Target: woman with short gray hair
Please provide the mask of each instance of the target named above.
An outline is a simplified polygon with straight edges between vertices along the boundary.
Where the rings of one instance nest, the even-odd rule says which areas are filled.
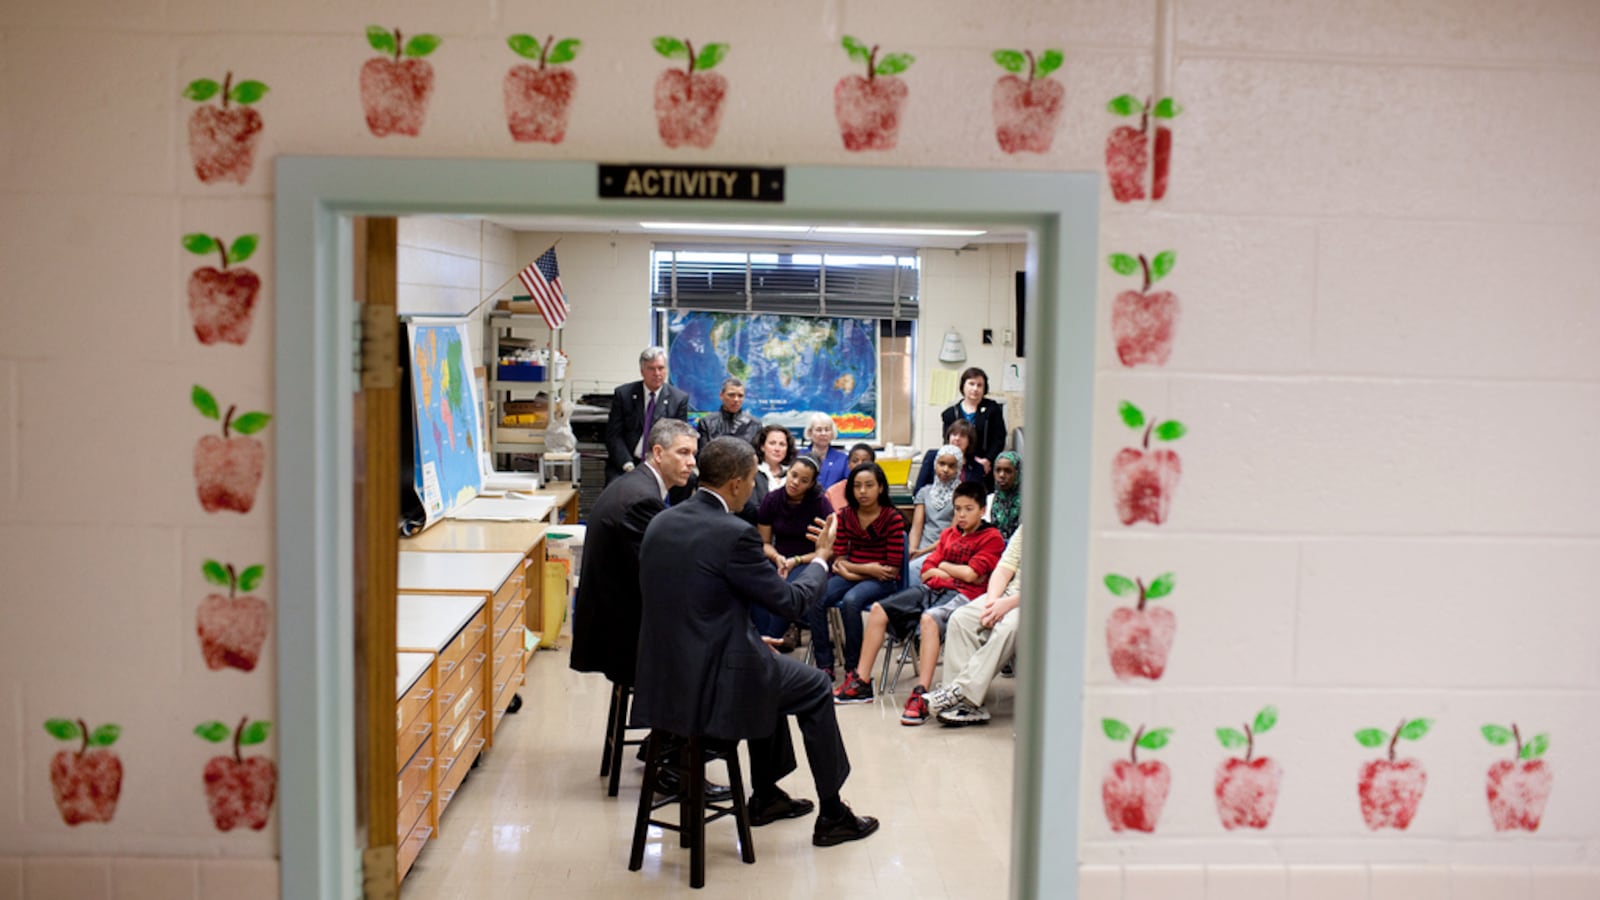
[[[820,472],[818,480],[819,487],[824,490],[845,478],[848,472],[848,458],[845,452],[831,445],[838,432],[833,419],[826,413],[817,412],[811,415],[805,430],[805,436],[811,445],[806,454],[817,461]]]

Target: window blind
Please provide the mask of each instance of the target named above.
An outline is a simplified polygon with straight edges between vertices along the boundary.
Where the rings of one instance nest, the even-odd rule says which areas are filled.
[[[723,245],[657,243],[652,250],[652,301],[654,308],[916,320],[920,268],[916,251],[908,248],[848,247],[733,247]]]

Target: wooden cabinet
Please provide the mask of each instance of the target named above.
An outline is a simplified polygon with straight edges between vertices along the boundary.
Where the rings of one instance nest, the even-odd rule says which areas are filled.
[[[398,815],[397,830],[399,871],[402,878],[436,829],[435,782],[435,654],[430,652],[402,652],[398,654],[397,677],[397,729]]]

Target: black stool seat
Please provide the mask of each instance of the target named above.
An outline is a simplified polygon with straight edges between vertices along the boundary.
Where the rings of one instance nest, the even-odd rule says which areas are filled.
[[[607,796],[614,797],[618,796],[622,758],[627,746],[642,746],[645,742],[644,738],[630,739],[626,737],[628,729],[626,725],[633,688],[629,685],[613,683],[600,772],[601,777],[609,776]]]
[[[735,818],[742,861],[747,864],[756,862],[736,741],[721,741],[701,736],[682,737],[658,729],[651,731],[646,743],[645,772],[633,836],[629,869],[636,872],[642,867],[647,834],[650,824],[680,834],[680,846],[688,847],[691,853],[690,884],[692,888],[703,888],[705,881],[705,824],[730,815]],[[718,759],[725,760],[732,796],[723,804],[706,800],[705,763]],[[665,772],[676,773],[681,786],[680,793],[656,797],[659,778]],[[679,806],[677,822],[665,821],[653,817],[654,811],[672,804]]]

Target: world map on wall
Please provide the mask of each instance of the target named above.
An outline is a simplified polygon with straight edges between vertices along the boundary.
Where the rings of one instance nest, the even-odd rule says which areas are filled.
[[[415,411],[414,450],[414,484],[430,522],[478,494],[482,484],[478,447],[481,433],[476,385],[472,379],[473,363],[467,351],[466,325],[457,324],[425,324],[413,322],[410,327],[412,388]]]
[[[877,321],[868,319],[742,314],[680,311],[668,315],[669,376],[672,383],[689,394],[692,409],[705,412],[719,408],[721,384],[729,376],[741,379],[746,385],[745,410],[765,422],[801,430],[812,413],[825,412],[833,418],[840,437],[870,437],[876,432],[879,376]]]

